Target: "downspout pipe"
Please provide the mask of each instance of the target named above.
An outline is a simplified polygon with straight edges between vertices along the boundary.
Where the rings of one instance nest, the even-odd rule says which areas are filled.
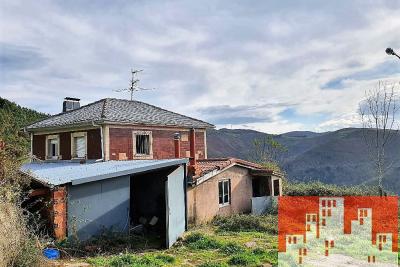
[[[102,125],[97,124],[96,125],[94,121],[92,121],[92,125],[95,127],[99,127],[100,131],[101,141],[101,150],[102,156],[101,161],[104,161],[105,157],[104,156],[104,146],[103,133],[103,129]]]

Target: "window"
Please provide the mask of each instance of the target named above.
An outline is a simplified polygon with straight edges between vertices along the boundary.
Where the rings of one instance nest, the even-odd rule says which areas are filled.
[[[253,197],[257,197],[268,196],[271,194],[270,191],[269,184],[268,186],[268,181],[267,177],[253,177],[252,181],[252,185]]]
[[[72,133],[71,136],[71,157],[74,158],[78,158],[83,159],[81,158],[86,158],[87,154],[87,137],[86,132],[80,132],[76,133]]]
[[[133,145],[134,145],[133,149],[134,153],[134,157],[139,158],[152,158],[152,136],[151,131],[136,131],[134,132],[133,133]]]
[[[142,135],[136,135],[136,154],[149,155],[150,153],[150,139],[149,135],[144,135],[140,134]]]
[[[230,180],[223,180],[218,182],[219,196],[219,205],[221,206],[225,206],[230,204]]]
[[[59,157],[59,136],[57,135],[50,135],[46,137],[46,159],[58,159]]]

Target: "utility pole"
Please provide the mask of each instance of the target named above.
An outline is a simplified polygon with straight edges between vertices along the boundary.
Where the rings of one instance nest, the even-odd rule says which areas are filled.
[[[138,73],[142,72],[144,70],[135,70],[131,69],[131,76],[130,85],[128,88],[118,89],[114,91],[118,92],[122,92],[126,91],[130,92],[130,99],[132,102],[134,92],[138,91],[147,90],[153,90],[154,88],[147,89],[147,88],[140,87],[139,84],[140,79],[138,79]]]

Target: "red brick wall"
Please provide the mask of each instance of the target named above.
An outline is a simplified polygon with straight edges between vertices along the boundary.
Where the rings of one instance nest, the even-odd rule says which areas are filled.
[[[101,148],[101,138],[100,129],[93,129],[89,130],[86,130],[58,133],[60,140],[60,154],[62,160],[71,160],[71,132],[87,132],[87,143],[88,141],[87,148],[87,153],[88,159],[99,159],[102,157]],[[45,160],[46,139],[46,135],[33,135],[33,154],[40,159]]]
[[[153,159],[169,159],[175,157],[174,144],[174,134],[178,132],[188,137],[187,141],[181,140],[181,157],[186,157],[190,145],[189,142],[189,130],[185,131],[179,131],[172,129],[167,129],[163,130],[159,129],[151,129],[153,130],[132,127],[132,128],[109,128],[110,148],[110,160],[118,160],[120,153],[126,153],[127,159],[133,159],[133,148],[132,131],[151,131],[153,140]],[[205,156],[205,147],[204,132],[196,132],[196,153],[198,153],[198,158],[202,160]]]
[[[52,217],[53,221],[54,237],[58,240],[62,240],[66,238],[67,234],[67,191],[66,186],[61,186],[56,188],[52,192]]]

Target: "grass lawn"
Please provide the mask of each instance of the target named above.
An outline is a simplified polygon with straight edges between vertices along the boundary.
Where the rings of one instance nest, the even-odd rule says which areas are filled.
[[[86,262],[94,266],[133,266],[137,267],[162,266],[192,266],[211,267],[234,266],[269,266],[268,264],[274,266],[277,262],[277,241],[276,228],[277,230],[276,218],[265,216],[251,217],[243,215],[241,216],[236,216],[232,219],[220,221],[212,225],[208,225],[193,227],[187,232],[180,241],[171,248],[166,250],[156,250],[146,249],[133,252],[122,253],[115,255],[90,257],[85,259]]]

